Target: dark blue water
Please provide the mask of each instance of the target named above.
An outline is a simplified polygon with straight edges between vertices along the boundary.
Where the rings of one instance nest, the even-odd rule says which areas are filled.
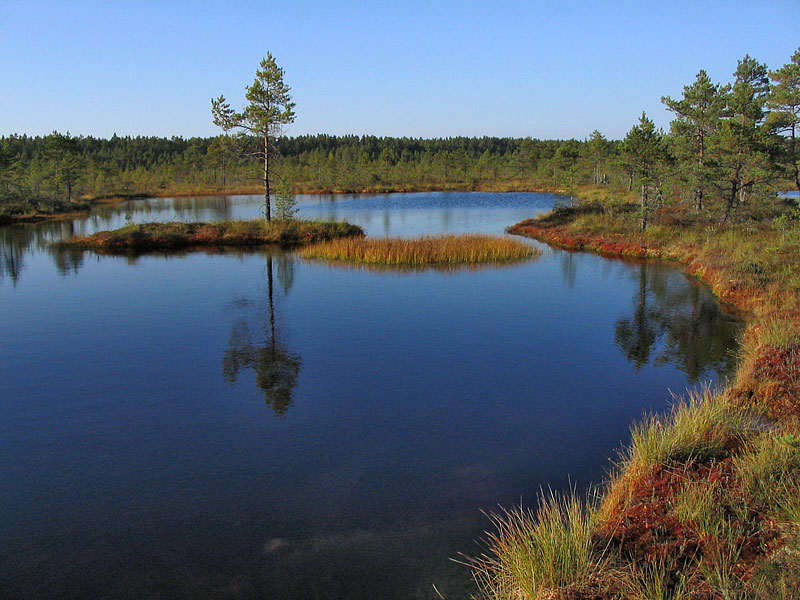
[[[242,253],[196,252],[135,258],[49,252],[44,243],[72,231],[90,231],[142,220],[205,220],[259,215],[258,197],[142,201],[104,210],[83,221],[0,229],[0,482],[0,595],[9,598],[437,598],[433,585],[451,600],[474,592],[468,569],[449,559],[482,551],[476,541],[489,524],[480,511],[533,502],[541,486],[564,488],[598,483],[634,421],[646,410],[664,410],[673,391],[722,377],[732,369],[739,322],[721,310],[707,291],[670,266],[549,250],[539,259],[504,267],[451,271],[374,271],[305,261],[277,249]],[[554,196],[537,194],[416,194],[302,198],[301,215],[352,220],[373,235],[412,235],[445,231],[503,232],[503,228],[553,204]]]

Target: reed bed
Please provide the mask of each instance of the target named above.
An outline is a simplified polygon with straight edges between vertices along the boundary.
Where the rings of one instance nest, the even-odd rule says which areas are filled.
[[[507,238],[478,235],[446,235],[434,237],[423,237],[410,239],[394,238],[367,239],[359,238],[350,238],[338,239],[312,245],[302,250],[301,255],[305,258],[382,265],[414,266],[467,264],[518,261],[537,256],[541,251],[527,244]]]

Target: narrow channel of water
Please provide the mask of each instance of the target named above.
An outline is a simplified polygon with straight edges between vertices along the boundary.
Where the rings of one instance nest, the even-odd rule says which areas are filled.
[[[60,236],[151,220],[208,220],[259,216],[260,198],[152,199],[101,209],[85,220],[0,229],[0,586],[0,596],[50,598],[436,598],[433,585],[449,599],[466,598],[473,589],[467,569],[449,559],[482,550],[476,542],[489,524],[480,511],[534,501],[541,486],[580,487],[599,481],[634,420],[648,410],[665,410],[672,391],[719,379],[732,371],[740,323],[720,308],[708,291],[667,264],[620,261],[547,249],[540,259],[502,267],[445,271],[372,270],[303,261],[290,251],[194,252],[133,258],[50,252],[45,243]],[[543,194],[400,194],[379,196],[301,197],[301,216],[350,220],[365,227],[369,235],[419,235],[446,231],[502,233],[504,227],[552,206],[555,196]]]

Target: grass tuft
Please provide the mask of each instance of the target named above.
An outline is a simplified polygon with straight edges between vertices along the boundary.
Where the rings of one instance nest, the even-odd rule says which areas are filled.
[[[690,392],[687,399],[680,399],[675,402],[667,415],[653,415],[633,427],[631,443],[623,457],[625,462],[633,471],[638,472],[659,464],[665,464],[676,461],[707,460],[724,456],[741,441],[742,437],[754,427],[754,419],[751,413],[726,401],[724,397],[714,394],[708,387],[698,391]]]
[[[608,558],[604,552],[596,548],[592,535],[596,525],[596,511],[574,495],[563,497],[550,492],[540,497],[538,510],[534,513],[518,509],[491,516],[497,531],[489,537],[490,554],[471,561],[474,576],[484,597],[492,599],[519,598],[549,598],[570,593],[575,594],[600,586]]]

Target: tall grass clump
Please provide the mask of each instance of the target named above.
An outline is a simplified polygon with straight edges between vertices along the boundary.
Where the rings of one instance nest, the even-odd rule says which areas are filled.
[[[583,502],[573,494],[565,497],[559,496],[552,491],[540,497],[538,510],[534,513],[520,508],[491,517],[497,531],[489,536],[489,554],[470,561],[475,579],[484,597],[492,600],[525,598],[542,599],[568,593],[578,593],[601,585],[604,570],[609,560],[602,548],[595,548],[592,535],[596,525],[596,512],[591,505]]]
[[[766,432],[753,440],[745,451],[735,458],[734,462],[740,485],[747,496],[750,504],[758,508],[768,506],[776,499],[781,497],[781,492],[792,488],[798,481],[798,472],[800,468],[800,450],[794,436],[776,434],[772,432]]]
[[[620,573],[620,591],[624,592],[624,597],[630,600],[689,600],[692,596],[690,590],[691,579],[685,573],[680,573],[676,564],[667,558],[639,564],[634,564],[628,569]]]
[[[776,348],[787,349],[796,346],[800,346],[800,321],[780,314],[773,314],[763,319],[760,325],[762,342]],[[800,315],[793,315],[796,317]]]
[[[686,399],[678,399],[667,415],[652,415],[632,428],[632,440],[624,457],[624,462],[635,471],[655,465],[684,460],[704,460],[721,456],[747,432],[753,427],[753,416],[742,408],[733,405],[720,395],[715,395],[708,387],[698,391],[691,391]]]
[[[333,240],[308,247],[302,251],[302,256],[306,258],[374,264],[415,266],[497,262],[522,260],[541,254],[539,250],[516,240],[482,235],[446,235],[435,237],[424,237],[411,239],[391,238],[360,239],[354,238]]]

